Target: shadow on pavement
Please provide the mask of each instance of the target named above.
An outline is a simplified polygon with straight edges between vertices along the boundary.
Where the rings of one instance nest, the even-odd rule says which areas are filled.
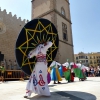
[[[59,83],[58,85],[58,83],[51,85],[48,86],[51,87],[52,87],[63,84],[68,84],[68,82],[64,83]]]
[[[83,92],[75,91],[57,91],[55,92],[51,92],[51,96],[49,97],[36,95],[36,96],[29,98],[27,99],[32,100],[97,100],[95,95]]]
[[[62,96],[69,97],[70,99],[71,100],[96,100],[96,96],[92,94],[84,92],[74,91],[58,91],[60,92],[55,92],[58,94]]]
[[[53,87],[57,85],[49,85],[49,87]]]
[[[98,82],[100,82],[100,81],[90,80],[85,80],[87,81]]]

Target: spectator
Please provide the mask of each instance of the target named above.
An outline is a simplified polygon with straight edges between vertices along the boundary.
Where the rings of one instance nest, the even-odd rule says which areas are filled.
[[[17,64],[15,59],[14,64],[14,66],[13,64],[15,71],[17,68]]]
[[[89,69],[88,76],[91,77],[91,66]]]
[[[0,79],[3,83],[4,81],[4,73],[5,69],[4,64],[3,62],[0,67]]]
[[[11,67],[8,69],[13,70],[12,61],[10,59],[8,62],[8,67]]]
[[[98,76],[100,76],[100,66],[98,66]]]

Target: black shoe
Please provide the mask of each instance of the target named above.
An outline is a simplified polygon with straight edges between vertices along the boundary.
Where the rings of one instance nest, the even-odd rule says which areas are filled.
[[[57,84],[55,81],[54,84]]]
[[[58,82],[58,84],[61,84],[61,82]]]
[[[72,79],[71,82],[74,82]]]
[[[24,96],[24,98],[28,98],[28,96]]]
[[[68,84],[69,83],[72,81],[68,80]]]
[[[80,81],[85,81],[83,79]]]

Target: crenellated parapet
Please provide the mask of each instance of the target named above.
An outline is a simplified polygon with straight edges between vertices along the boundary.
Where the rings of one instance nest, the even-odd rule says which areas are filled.
[[[8,14],[5,8],[2,12],[1,8],[0,6],[0,18],[1,16],[0,21],[4,15],[6,16],[10,16],[10,18],[16,20],[20,22],[26,23],[30,20],[22,19],[20,18],[22,17],[17,17],[17,15],[15,13],[14,17],[10,11]]]

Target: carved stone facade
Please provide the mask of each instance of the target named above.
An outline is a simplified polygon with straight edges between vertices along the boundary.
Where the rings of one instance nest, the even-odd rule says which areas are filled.
[[[66,62],[67,58],[71,61],[74,61],[73,43],[72,34],[71,23],[72,25],[71,21],[70,12],[70,7],[69,7],[70,5],[69,0],[32,0],[32,19],[37,18],[45,18],[51,21],[56,27],[58,31],[59,37],[59,48],[58,53],[55,60],[60,61],[58,62],[62,63]],[[67,28],[67,35],[68,41],[64,40],[63,37],[62,23],[66,24]],[[65,12],[65,14],[64,16],[61,12],[61,8],[63,8]]]

